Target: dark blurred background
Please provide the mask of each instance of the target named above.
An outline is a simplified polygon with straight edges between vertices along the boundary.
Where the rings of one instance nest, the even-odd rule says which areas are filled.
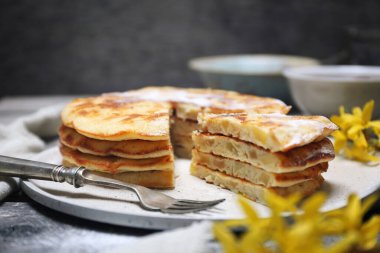
[[[114,0],[110,1],[80,0],[74,1],[50,0],[18,1],[0,1],[0,96],[22,94],[62,94],[97,93],[106,91],[123,90],[149,85],[202,86],[201,82],[197,74],[188,69],[187,61],[194,57],[219,54],[258,53],[293,54],[314,57],[329,62],[376,64],[379,59],[372,59],[365,53],[373,39],[378,43],[378,33],[360,36],[360,31],[367,29],[378,29],[380,25],[380,0],[348,0],[344,1],[312,0],[167,0]]]

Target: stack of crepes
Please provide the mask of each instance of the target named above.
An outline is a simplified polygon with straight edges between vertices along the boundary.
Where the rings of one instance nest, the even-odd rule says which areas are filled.
[[[171,112],[171,107],[169,103],[147,101],[131,100],[110,94],[102,96],[76,99],[66,106],[62,113],[62,125],[59,131],[61,146],[60,150],[63,158],[63,166],[83,166],[95,171],[100,174],[107,177],[152,188],[174,188],[174,161],[169,132],[169,119]]]
[[[328,170],[328,162],[335,157],[333,145],[327,137],[330,133],[338,128],[326,118],[321,116],[292,116],[277,114],[253,114],[239,113],[237,114],[204,114],[199,117],[200,130],[193,133],[193,139],[195,147],[192,154],[191,174],[206,180],[206,181],[240,193],[255,201],[263,203],[266,192],[271,191],[283,196],[297,192],[304,196],[310,195],[320,187],[324,180],[321,174]]]
[[[172,107],[172,111],[170,129],[171,140],[176,156],[182,158],[191,158],[192,148],[193,150],[192,132],[198,129],[197,118],[199,114],[204,112],[217,114],[222,113],[235,113],[240,112],[263,113],[281,113],[286,114],[291,108],[281,101],[273,98],[268,98],[242,94],[232,91],[209,89],[180,88],[174,87],[145,87],[145,88],[114,94],[125,98],[161,102],[169,102]]]
[[[125,92],[103,94],[102,96],[75,99],[66,106],[62,113],[62,126],[59,132],[61,145],[61,152],[63,159],[63,164],[67,166],[82,166],[108,177],[131,183],[138,184],[152,188],[174,188],[174,168],[173,149],[178,157],[191,157],[192,144],[191,133],[198,128],[197,119],[199,113],[251,112],[256,113],[287,113],[290,108],[277,99],[259,97],[228,91],[205,89],[188,89],[169,87],[147,87],[142,89]]]

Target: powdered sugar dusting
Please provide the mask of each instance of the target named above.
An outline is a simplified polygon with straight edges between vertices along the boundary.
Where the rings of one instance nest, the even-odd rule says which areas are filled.
[[[232,110],[245,110],[258,107],[273,106],[271,105],[278,106],[279,109],[286,106],[282,101],[270,98],[264,98],[239,94],[234,92],[223,91],[216,91],[204,89],[205,90],[175,88],[171,87],[150,87],[142,89],[129,91],[120,93],[111,93],[114,95],[118,95],[130,99],[146,100],[160,102],[183,103],[195,105],[201,107],[208,107]]]

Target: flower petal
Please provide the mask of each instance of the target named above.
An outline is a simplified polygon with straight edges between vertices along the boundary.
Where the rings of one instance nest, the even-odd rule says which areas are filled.
[[[359,107],[355,107],[352,109],[352,113],[354,116],[359,118],[362,119],[362,113],[363,115],[361,108]]]
[[[370,121],[372,116],[373,110],[375,104],[374,100],[369,100],[371,101],[368,101],[365,105],[363,109],[362,115],[363,123],[366,124]]]
[[[339,106],[339,112],[342,117],[345,113],[345,109],[344,106]]]
[[[338,126],[344,131],[348,130],[348,129],[354,125],[362,125],[362,119],[360,117],[356,117],[356,116],[349,114],[347,114],[342,117],[342,120]]]
[[[271,192],[268,192],[265,197],[267,204],[272,210],[272,214],[278,214],[280,213],[289,211],[290,212],[296,212],[297,210],[297,204],[300,200],[302,196],[298,193],[293,194],[287,197],[283,197]]]
[[[367,141],[363,132],[359,132],[357,137],[354,139],[354,143],[357,147],[362,148],[364,149],[368,147],[368,145]]]
[[[354,229],[358,228],[361,224],[361,217],[362,219],[361,210],[361,205],[360,198],[355,194],[351,194],[348,198],[348,203],[346,209],[345,207],[345,212],[348,223],[349,228]]]
[[[234,235],[230,232],[228,228],[222,223],[215,223],[213,227],[213,232],[216,238],[222,245],[224,249],[224,252],[229,253],[237,253],[239,252],[236,246],[236,243]]]
[[[317,193],[305,200],[305,201],[302,206],[302,208],[306,214],[319,212],[319,210],[325,201],[327,196],[326,197],[326,193],[322,192],[319,192]]]
[[[364,199],[362,205],[362,215],[364,215],[373,205],[379,198],[380,197],[374,194],[373,194],[369,196]]]
[[[241,206],[244,212],[249,219],[253,222],[257,220],[258,220],[258,216],[256,212],[251,206],[248,202],[247,200],[246,200],[242,197],[240,197],[239,200]]]
[[[338,152],[345,146],[347,141],[347,137],[345,135],[342,131],[337,130],[332,133],[332,135],[334,138],[334,148],[336,153],[340,153]]]
[[[329,247],[328,246],[328,250],[326,250],[326,252],[331,253],[338,253],[349,252],[358,239],[358,237],[356,233],[348,233],[345,237],[340,240]]]
[[[359,243],[359,248],[363,250],[369,250],[375,247],[377,243],[377,235],[379,234],[380,230],[380,216],[372,216],[370,220],[363,225],[360,230],[361,239]]]
[[[355,146],[353,147],[349,147],[345,146],[343,149],[344,151],[344,153],[348,158],[364,162],[375,162],[380,161],[380,159],[377,157],[370,154],[367,149],[360,148]]]
[[[368,127],[372,129],[377,138],[377,144],[376,146],[380,148],[380,120],[376,120],[378,121],[372,121],[367,124]]]

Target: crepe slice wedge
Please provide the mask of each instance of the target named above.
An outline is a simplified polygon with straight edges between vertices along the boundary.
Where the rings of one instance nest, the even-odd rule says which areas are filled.
[[[213,134],[219,134],[236,138],[244,141],[249,142],[268,150],[272,152],[283,152],[315,142],[321,141],[333,132],[338,129],[337,126],[324,116],[291,116],[280,114],[261,114],[239,113],[233,114],[200,114],[198,119],[200,124],[200,131],[207,132]]]

